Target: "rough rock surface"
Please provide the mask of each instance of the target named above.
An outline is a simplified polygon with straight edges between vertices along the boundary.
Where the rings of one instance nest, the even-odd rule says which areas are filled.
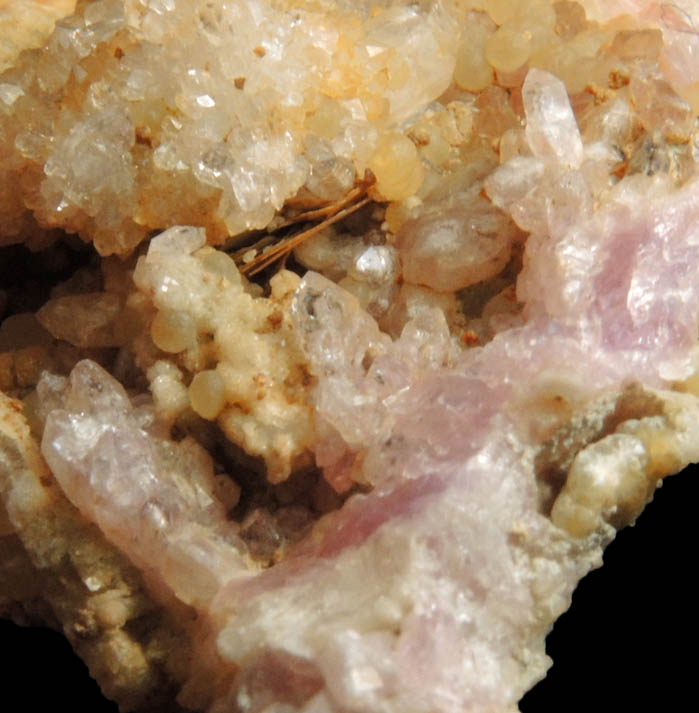
[[[0,464],[0,607],[10,616],[44,620],[63,629],[101,685],[126,710],[151,710],[161,704],[217,713],[495,713],[515,711],[519,699],[549,668],[543,639],[618,528],[634,522],[663,477],[699,459],[699,154],[696,7],[637,0],[619,3],[479,0],[403,3],[94,0],[60,23],[43,49],[24,52],[0,78],[0,234],[7,254],[41,278],[28,298],[11,279],[2,287]]]

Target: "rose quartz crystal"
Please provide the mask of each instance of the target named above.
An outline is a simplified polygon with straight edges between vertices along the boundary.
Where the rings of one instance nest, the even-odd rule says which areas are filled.
[[[204,607],[231,573],[245,567],[235,537],[225,526],[225,512],[217,496],[210,458],[192,439],[173,444],[148,431],[154,416],[147,406],[133,408],[123,387],[94,363],[85,359],[74,368],[68,381],[44,380],[40,388],[40,398],[54,402],[44,432],[46,458],[57,480],[82,512],[98,524],[108,538],[129,554],[136,565],[154,578],[152,585],[159,589],[166,585],[182,601]],[[124,527],[125,518],[132,518],[132,528]]]

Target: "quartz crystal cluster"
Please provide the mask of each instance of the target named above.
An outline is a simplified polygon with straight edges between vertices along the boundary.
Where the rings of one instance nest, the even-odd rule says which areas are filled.
[[[107,694],[125,710],[223,713],[509,713],[550,666],[543,642],[581,577],[595,567],[618,529],[635,521],[661,480],[699,457],[699,10],[692,0],[669,5],[649,0],[464,0],[349,2],[338,0],[100,0],[50,4],[9,1],[0,10],[0,268],[0,467],[0,612],[23,622],[45,621],[62,629]],[[4,30],[5,16],[22,32]]]

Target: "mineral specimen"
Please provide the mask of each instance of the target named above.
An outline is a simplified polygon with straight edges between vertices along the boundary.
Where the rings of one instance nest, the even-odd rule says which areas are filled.
[[[699,459],[699,65],[696,3],[451,0],[418,3],[260,0],[93,0],[59,22],[43,47],[8,51],[0,81],[0,239],[8,268],[0,299],[0,610],[14,618],[46,621],[63,630],[104,690],[126,710],[180,709],[216,713],[508,713],[550,666],[543,640],[618,529],[635,521],[663,477]]]

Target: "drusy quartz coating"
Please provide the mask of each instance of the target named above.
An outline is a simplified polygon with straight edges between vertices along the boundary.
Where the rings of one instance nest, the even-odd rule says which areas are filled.
[[[283,0],[93,0],[50,27],[69,6],[46,10],[44,27],[1,46],[6,69],[0,77],[0,241],[3,258],[19,266],[0,293],[0,612],[36,620],[42,600],[108,695],[126,711],[182,710],[231,713],[510,713],[550,666],[544,638],[618,529],[635,521],[662,478],[699,459],[699,61],[699,12],[695,2],[599,1],[287,2]],[[20,18],[17,2],[0,9]]]

